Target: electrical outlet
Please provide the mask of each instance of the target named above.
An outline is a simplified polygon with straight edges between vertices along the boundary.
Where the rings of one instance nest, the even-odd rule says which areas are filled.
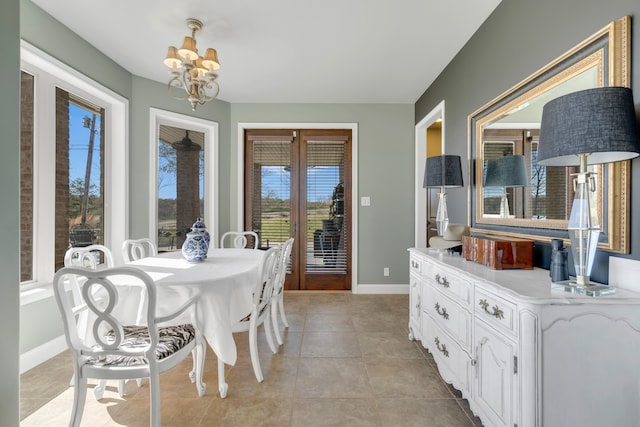
[[[385,276],[389,276],[389,269],[390,268],[386,267],[383,270],[383,275]]]

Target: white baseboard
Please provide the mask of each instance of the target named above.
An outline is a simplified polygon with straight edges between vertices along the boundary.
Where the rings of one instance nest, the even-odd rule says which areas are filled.
[[[64,335],[63,335],[24,353],[20,355],[20,375],[36,366],[67,349],[66,341]]]
[[[361,284],[352,290],[354,294],[409,294],[409,284]]]

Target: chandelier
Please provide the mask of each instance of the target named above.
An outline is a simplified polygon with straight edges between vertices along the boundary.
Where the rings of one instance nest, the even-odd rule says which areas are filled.
[[[170,45],[164,64],[171,69],[170,74],[171,78],[168,83],[168,89],[171,96],[177,99],[186,100],[190,103],[194,112],[198,104],[202,105],[216,97],[219,91],[219,86],[216,80],[218,76],[215,72],[220,68],[216,49],[207,48],[204,57],[199,55],[196,46],[195,33],[202,28],[202,22],[196,19],[191,18],[186,20],[192,36],[186,36],[180,49]],[[176,94],[176,89],[182,89],[187,93],[182,95]]]

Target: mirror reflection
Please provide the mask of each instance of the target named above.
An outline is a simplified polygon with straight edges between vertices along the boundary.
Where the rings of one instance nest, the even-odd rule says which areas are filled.
[[[536,158],[542,108],[548,101],[568,93],[599,86],[598,77],[598,63],[577,73],[570,78],[529,99],[497,117],[482,127],[483,191],[482,197],[483,217],[516,218],[523,218],[535,220],[568,220],[572,200],[571,175],[575,168],[559,167],[547,167],[537,164]],[[508,185],[486,185],[487,166],[506,156],[518,156],[524,170],[520,171],[527,178],[525,183],[515,181],[517,170],[514,165],[510,173],[503,172],[505,178],[509,177],[514,182],[504,182]]]
[[[531,238],[541,241],[549,241],[553,238],[566,238],[569,216],[574,195],[572,174],[576,168],[566,167],[546,167],[537,164],[538,142],[543,105],[557,97],[585,89],[607,86],[628,86],[630,82],[630,17],[626,16],[619,20],[612,22],[575,47],[479,109],[470,115],[470,173],[473,178],[470,188],[471,222],[474,231],[489,235]],[[630,161],[624,161],[589,167],[596,175],[596,193],[591,195],[590,204],[598,217],[601,227],[599,248],[627,254],[629,247],[628,215],[629,211]],[[486,168],[493,161],[508,156],[519,156],[523,158],[526,185],[485,185]]]

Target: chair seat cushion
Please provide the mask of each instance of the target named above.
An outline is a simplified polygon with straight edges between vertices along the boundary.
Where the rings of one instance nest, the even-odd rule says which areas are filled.
[[[195,339],[195,328],[190,324],[182,324],[184,325],[158,327],[159,341],[155,349],[156,360],[161,360],[177,352]],[[134,326],[123,326],[124,335],[124,339],[120,349],[133,349],[148,346],[150,341],[147,326],[132,325]],[[137,355],[133,356],[123,355],[109,355],[96,358],[90,358],[86,363],[96,366],[123,366],[144,365],[148,363],[145,357]],[[110,331],[106,337],[113,336],[113,331]]]

